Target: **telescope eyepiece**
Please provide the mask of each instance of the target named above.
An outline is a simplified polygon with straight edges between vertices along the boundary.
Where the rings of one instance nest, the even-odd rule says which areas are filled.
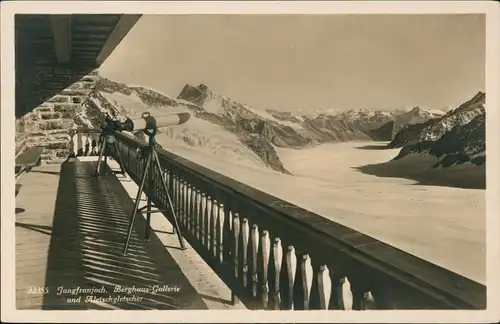
[[[133,121],[129,118],[127,118],[123,123],[122,121],[121,125],[123,131],[128,131],[130,132],[134,130],[134,125]]]

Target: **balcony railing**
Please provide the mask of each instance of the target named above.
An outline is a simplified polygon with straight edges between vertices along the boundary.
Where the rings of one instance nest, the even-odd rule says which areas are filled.
[[[230,288],[236,298],[252,309],[298,310],[315,309],[347,309],[362,310],[367,308],[384,309],[486,309],[486,287],[480,284],[344,226],[248,186],[162,149],[157,149],[163,174],[153,173],[151,180],[153,184],[152,200],[158,208],[165,209],[168,199],[162,188],[160,177],[165,177],[183,236]],[[125,133],[117,133],[116,138],[125,169],[134,182],[139,183],[145,162],[140,157],[137,149],[146,146],[145,142]],[[165,212],[164,216],[173,223],[172,216]],[[350,286],[350,294],[345,294],[346,286]],[[346,296],[353,298],[347,301]]]
[[[99,141],[99,135],[98,130],[88,129],[74,129],[69,132],[70,136],[70,150],[73,155],[78,156],[95,156],[99,155],[99,151],[101,143]]]

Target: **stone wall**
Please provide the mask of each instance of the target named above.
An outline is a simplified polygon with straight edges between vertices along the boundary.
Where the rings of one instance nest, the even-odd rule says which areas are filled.
[[[83,104],[94,87],[97,77],[97,71],[93,71],[82,77],[78,77],[77,82],[68,82],[83,72],[69,69],[44,68],[32,69],[31,80],[31,89],[34,83],[37,83],[37,89],[44,89],[65,88],[49,98],[32,110],[16,120],[16,156],[29,147],[40,146],[46,147],[42,156],[42,163],[58,163],[66,159],[70,151],[70,130],[76,128],[75,115],[83,109]],[[36,96],[41,94],[31,90],[32,100],[36,100]]]

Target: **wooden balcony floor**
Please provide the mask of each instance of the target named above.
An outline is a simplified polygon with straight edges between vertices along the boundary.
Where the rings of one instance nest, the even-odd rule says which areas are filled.
[[[96,162],[83,162],[79,161],[56,165],[47,165],[36,168],[21,179],[22,188],[16,199],[16,308],[21,309],[207,309],[207,306],[155,234],[151,232],[151,241],[143,242],[144,217],[138,217],[127,256],[121,255],[130,216],[133,209],[133,202],[113,174],[99,179],[93,176]],[[114,289],[119,286],[126,288],[149,288],[149,291],[119,292]],[[151,292],[152,287],[168,287],[167,291]],[[101,289],[90,294],[81,290]],[[110,301],[109,297],[122,298]],[[171,289],[179,286],[178,292]],[[80,289],[72,294],[71,289]],[[43,293],[44,287],[49,292]]]

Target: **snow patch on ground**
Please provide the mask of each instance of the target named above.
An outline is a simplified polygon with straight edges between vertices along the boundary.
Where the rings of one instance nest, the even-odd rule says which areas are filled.
[[[191,116],[190,120],[185,124],[177,126],[160,128],[161,134],[157,135],[157,141],[166,149],[174,153],[195,155],[203,160],[212,159],[220,163],[237,165],[242,167],[259,168],[265,168],[263,162],[256,154],[241,143],[235,134],[207,121]]]

